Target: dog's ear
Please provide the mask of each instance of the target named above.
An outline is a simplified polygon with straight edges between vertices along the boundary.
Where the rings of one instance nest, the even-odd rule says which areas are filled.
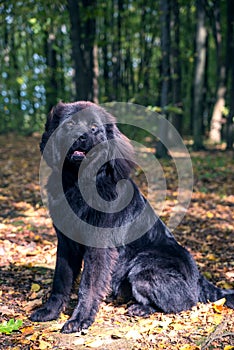
[[[45,126],[45,130],[42,136],[40,144],[40,150],[43,155],[43,157],[47,163],[51,168],[54,168],[59,161],[58,156],[59,158],[59,150],[55,144],[55,139],[57,138],[53,136],[49,143],[48,142],[51,136],[55,131],[59,125],[61,118],[62,117],[65,105],[61,102],[52,108],[47,117],[47,118]]]
[[[45,126],[45,130],[42,136],[42,138],[40,143],[40,147],[41,153],[43,153],[45,146],[49,138],[58,126],[59,126],[60,120],[62,116],[65,105],[64,103],[60,102],[55,106],[53,107],[47,116],[47,118]]]
[[[131,170],[134,166],[134,151],[129,139],[124,135],[120,132],[116,125],[117,124],[108,124],[106,127],[108,140],[110,140],[109,145],[109,159],[111,159],[109,162],[109,169],[116,182],[124,178],[128,178]]]

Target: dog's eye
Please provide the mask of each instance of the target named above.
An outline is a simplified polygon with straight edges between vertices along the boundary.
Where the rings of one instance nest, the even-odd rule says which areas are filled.
[[[75,121],[71,120],[69,121],[67,121],[66,124],[68,127],[73,127],[75,125]]]
[[[96,132],[98,129],[98,125],[96,123],[92,123],[91,126],[91,130],[92,132]]]

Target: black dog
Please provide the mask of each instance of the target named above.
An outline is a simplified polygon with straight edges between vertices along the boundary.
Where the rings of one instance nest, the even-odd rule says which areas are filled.
[[[175,313],[189,309],[198,302],[214,301],[225,296],[227,306],[234,309],[234,292],[220,289],[211,284],[202,276],[189,252],[177,243],[173,236],[153,211],[134,183],[129,178],[130,171],[134,164],[132,148],[128,140],[117,128],[114,117],[98,106],[89,102],[60,103],[53,109],[48,117],[41,143],[41,150],[52,171],[48,181],[49,206],[58,239],[57,258],[51,295],[45,304],[31,315],[32,321],[46,321],[56,319],[68,301],[72,286],[83,266],[79,288],[78,303],[71,317],[62,328],[62,332],[69,333],[88,328],[93,322],[101,302],[111,290],[114,298],[125,297],[134,301],[128,309],[128,315],[146,316],[157,311],[168,313]],[[94,191],[89,189],[89,185],[94,181],[101,200],[95,202],[92,197]],[[124,207],[122,198],[126,198],[129,182],[132,189],[130,201]],[[101,158],[101,165],[93,179],[92,166],[95,168]],[[47,149],[50,137],[55,130],[59,131],[52,138],[51,146]],[[62,187],[56,190],[57,183],[62,173]],[[109,202],[109,211],[102,209],[102,205]],[[64,209],[64,195],[70,209]],[[82,185],[85,190],[86,199],[83,198]],[[136,231],[143,232],[136,237]],[[78,220],[74,220],[73,213]],[[91,166],[87,172],[86,167]],[[103,229],[103,235],[99,234]]]

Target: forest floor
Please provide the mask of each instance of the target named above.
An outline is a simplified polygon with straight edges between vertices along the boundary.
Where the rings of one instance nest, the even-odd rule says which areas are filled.
[[[40,157],[38,146],[39,138],[10,135],[0,137],[0,306],[0,349],[94,349],[178,349],[182,350],[211,349],[234,350],[234,311],[225,307],[222,300],[216,303],[199,304],[191,310],[176,315],[157,313],[148,318],[133,318],[126,315],[126,305],[117,305],[103,302],[95,321],[86,334],[63,335],[59,331],[63,324],[67,320],[76,301],[76,295],[73,291],[70,305],[57,321],[42,323],[31,323],[28,318],[32,310],[48,297],[51,286],[56,253],[56,239],[51,222],[41,200],[38,176]],[[234,288],[234,161],[233,153],[220,150],[191,153],[194,170],[194,191],[190,206],[183,220],[174,232],[178,241],[188,248],[193,255],[204,275],[218,286],[224,288]],[[168,185],[166,205],[162,216],[166,222],[176,200],[177,183],[172,161],[168,160],[161,162]],[[140,177],[135,179],[141,184]],[[154,199],[151,192],[151,204]]]

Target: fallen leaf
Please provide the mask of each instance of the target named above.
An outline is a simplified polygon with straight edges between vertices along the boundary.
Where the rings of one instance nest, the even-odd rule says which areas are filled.
[[[27,302],[25,306],[24,307],[25,310],[29,312],[30,311],[37,307],[42,305],[42,298],[38,299],[37,299]]]
[[[226,299],[225,298],[222,298],[212,303],[215,305],[219,305],[217,306],[224,305],[226,301]]]
[[[184,324],[180,323],[173,323],[169,326],[173,327],[174,330],[179,330],[184,329]]]
[[[103,345],[104,341],[100,339],[96,340],[91,342],[85,343],[86,346],[92,348],[97,348]]]
[[[225,304],[226,300],[225,298],[221,298],[223,299],[218,299],[220,300],[216,301],[212,304],[213,310],[217,313],[222,313],[224,304]]]
[[[206,258],[211,261],[218,261],[218,258],[212,253],[208,254],[207,254]]]
[[[78,338],[71,343],[74,345],[83,345],[85,342],[85,338],[79,337],[81,338]]]
[[[39,343],[39,348],[40,350],[44,350],[52,348],[52,345],[50,343],[43,340],[40,340]]]
[[[188,344],[184,344],[184,345],[180,347],[180,350],[200,350],[200,347],[199,347],[195,345]]]
[[[31,286],[31,292],[38,292],[40,289],[41,288],[39,284],[35,283],[34,282]]]
[[[142,335],[136,330],[130,330],[126,333],[125,337],[128,339],[132,339],[136,340],[142,338]]]
[[[30,338],[31,341],[35,341],[39,338],[40,334],[40,332],[34,332]]]
[[[20,332],[23,333],[25,335],[33,334],[34,332],[34,327],[30,326],[22,328],[21,327]]]
[[[5,305],[1,305],[0,308],[0,313],[3,315],[13,315],[15,314],[14,309],[12,309]]]

